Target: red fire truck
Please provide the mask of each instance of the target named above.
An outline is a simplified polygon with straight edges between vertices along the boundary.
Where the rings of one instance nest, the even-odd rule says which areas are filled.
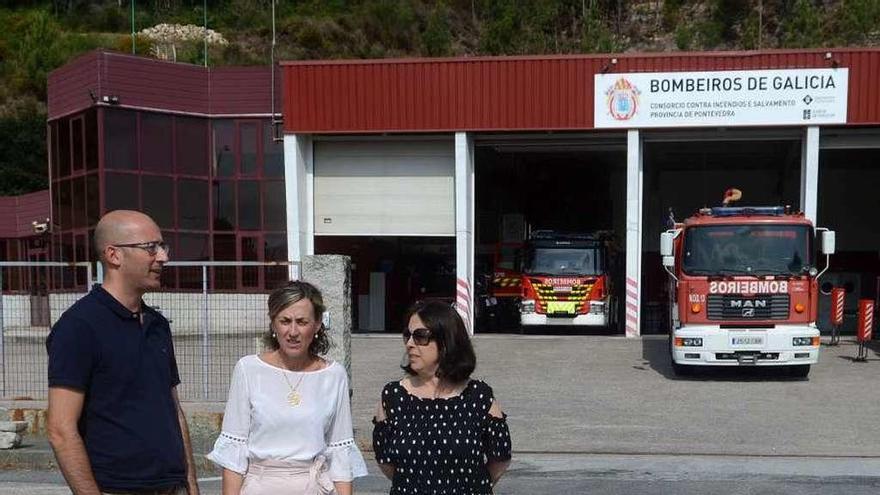
[[[664,267],[670,276],[669,293],[670,332],[669,347],[674,373],[687,374],[697,366],[787,366],[791,375],[805,377],[819,358],[820,334],[816,324],[819,293],[817,279],[827,270],[829,257],[835,250],[835,233],[826,229],[815,229],[803,213],[791,213],[787,207],[723,207],[705,208],[661,234],[661,252]],[[826,261],[822,273],[817,270],[816,242]]]
[[[613,324],[615,312],[608,267],[607,244],[608,236],[600,234],[568,234],[545,230],[537,230],[532,233],[523,250],[522,277],[522,297],[520,305],[520,323],[524,326],[553,325],[577,325],[608,326]]]

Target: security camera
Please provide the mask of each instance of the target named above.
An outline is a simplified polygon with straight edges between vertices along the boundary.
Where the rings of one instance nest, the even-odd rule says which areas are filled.
[[[46,219],[44,222],[32,221],[32,229],[35,234],[43,234],[49,231],[49,219]]]

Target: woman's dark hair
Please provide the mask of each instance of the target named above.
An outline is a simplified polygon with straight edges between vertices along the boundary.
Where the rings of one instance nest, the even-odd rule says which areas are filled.
[[[441,302],[419,302],[412,306],[406,313],[404,324],[408,326],[410,318],[414,315],[418,315],[425,327],[431,331],[433,340],[438,344],[439,364],[436,373],[437,377],[450,383],[461,383],[468,379],[476,367],[476,357],[471,341],[462,319],[455,309],[449,305]],[[415,375],[415,371],[407,364],[400,367],[408,374]]]
[[[308,350],[312,356],[324,355],[332,346],[322,321],[323,314],[326,310],[321,293],[314,285],[301,281],[293,281],[273,291],[268,298],[268,310],[270,321],[270,327],[262,336],[263,343],[268,349],[276,350],[280,347],[271,324],[277,315],[291,305],[305,299],[309,300],[312,305],[315,319],[320,325]]]

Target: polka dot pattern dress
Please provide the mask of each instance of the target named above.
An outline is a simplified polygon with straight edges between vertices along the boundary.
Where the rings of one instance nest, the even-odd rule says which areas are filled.
[[[387,418],[379,423],[374,418],[373,445],[377,462],[396,466],[390,495],[479,495],[492,493],[491,481],[486,465],[488,460],[504,461],[511,459],[511,441],[506,417],[498,418],[488,414],[494,399],[492,388],[482,381],[472,380],[461,394],[453,398],[423,399],[412,395],[398,382],[390,382],[383,388],[381,401]]]

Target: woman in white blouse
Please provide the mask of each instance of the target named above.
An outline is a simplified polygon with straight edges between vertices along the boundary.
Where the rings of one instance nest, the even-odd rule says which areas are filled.
[[[221,433],[208,457],[223,468],[222,495],[351,495],[353,478],[368,474],[362,456],[354,442],[346,370],[340,364],[320,358],[331,345],[321,321],[325,308],[319,290],[307,282],[296,281],[272,292],[268,301],[271,330],[263,337],[269,351],[241,358],[234,368]]]

